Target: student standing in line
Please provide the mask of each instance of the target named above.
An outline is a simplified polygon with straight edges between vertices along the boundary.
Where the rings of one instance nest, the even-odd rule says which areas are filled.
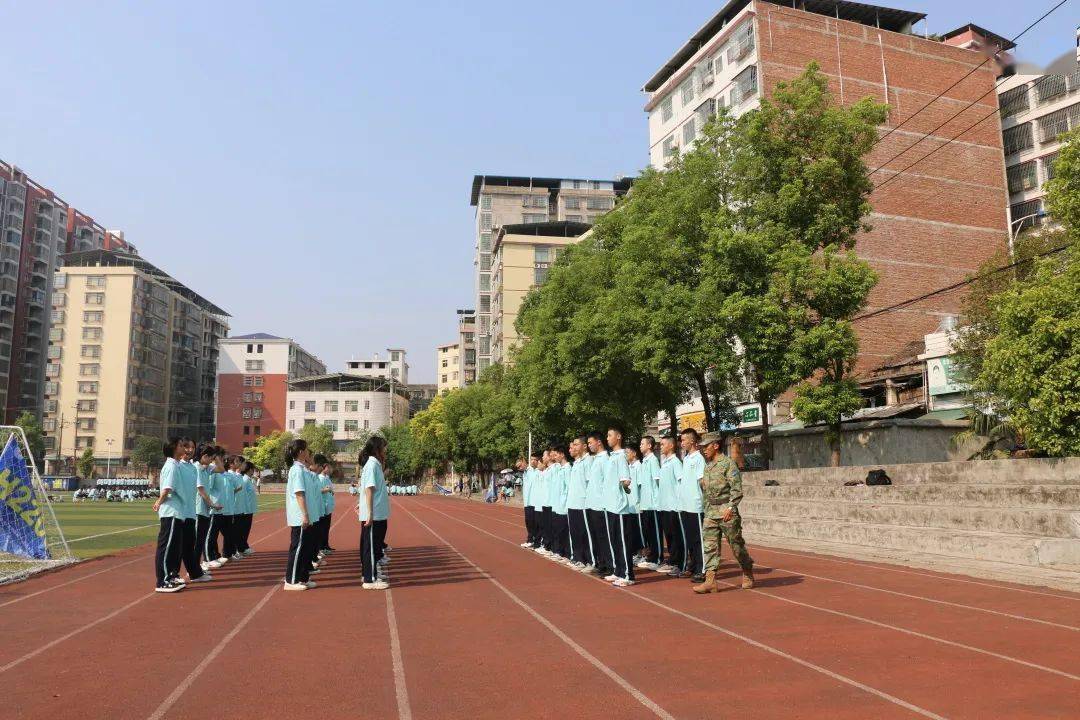
[[[238,509],[238,505],[243,487],[243,482],[239,469],[242,459],[238,456],[230,456],[224,477],[226,482],[226,489],[223,495],[225,499],[223,511],[224,519],[222,526],[223,544],[223,555],[231,560],[244,559],[237,542],[240,523],[240,513]]]
[[[184,516],[182,560],[188,574],[188,582],[208,582],[213,578],[200,567],[197,539],[198,532],[196,524],[197,520],[196,507],[198,472],[194,461],[195,445],[191,439],[186,437],[179,440],[183,450],[183,456],[178,466],[178,478],[184,483],[181,495],[184,500]],[[180,582],[186,582],[178,574],[174,579]]]
[[[576,569],[586,572],[593,570],[593,557],[591,535],[586,517],[586,473],[589,455],[588,454],[585,436],[578,436],[572,440],[569,449],[573,462],[568,474],[567,505],[568,532],[572,550],[572,563]]]
[[[661,439],[661,454],[660,477],[658,485],[658,502],[664,537],[668,550],[668,556],[665,561],[661,552],[657,558],[661,564],[656,570],[676,576],[680,575],[685,559],[685,542],[679,512],[679,488],[683,471],[682,463],[676,452],[676,443],[674,438],[666,436]]]
[[[543,545],[539,553],[547,555],[553,555],[553,515],[551,503],[552,487],[554,483],[555,465],[553,453],[548,449],[543,452],[540,486],[543,490],[537,500],[540,504]]]
[[[255,552],[249,545],[249,538],[254,516],[257,510],[257,501],[255,487],[255,479],[256,467],[251,461],[242,460],[239,470],[243,484],[241,509],[242,509],[240,530],[238,536],[238,543],[241,554],[248,557]]]
[[[601,433],[593,431],[587,437],[587,447],[591,456],[587,467],[586,505],[594,552],[594,571],[602,577],[611,575],[614,569],[608,536],[608,520],[604,502],[604,481],[608,460],[608,455]]]
[[[210,520],[204,551],[204,555],[207,561],[212,567],[214,562],[219,566],[224,565],[229,561],[229,557],[220,553],[219,548],[219,537],[223,537],[224,533],[225,517],[224,513],[227,501],[225,471],[225,452],[223,448],[216,447],[209,479],[206,482],[206,489],[211,499]]]
[[[317,484],[316,488],[321,508],[319,519],[313,523],[317,539],[315,560],[320,563],[326,556],[324,550],[326,530],[328,525],[327,512],[327,501],[326,484],[323,478],[327,471],[328,461],[324,454],[314,454],[313,462],[309,469],[315,476]]]
[[[543,554],[546,550],[545,543],[547,535],[547,528],[544,521],[543,506],[546,499],[547,489],[546,483],[547,457],[547,451],[539,451],[539,456],[533,483],[532,502],[536,527],[536,537],[537,543],[536,552]]]
[[[311,542],[308,546],[307,560],[311,568],[310,574],[318,574],[322,556],[320,552],[322,540],[322,524],[325,508],[323,497],[322,486],[319,475],[325,463],[325,457],[321,455],[315,455],[305,469],[305,497],[312,527],[310,532]],[[317,458],[323,458],[324,463],[318,463]]]
[[[310,566],[307,560],[308,546],[314,541],[310,536],[311,523],[306,502],[305,476],[307,472],[306,465],[312,459],[305,440],[296,437],[287,445],[284,458],[288,471],[285,495],[286,520],[291,532],[291,536],[285,573],[285,590],[300,591],[315,587],[315,582],[309,580]]]
[[[570,466],[568,462],[568,451],[564,445],[554,445],[550,451],[553,462],[553,466],[549,496],[552,510],[552,534],[554,559],[567,565],[571,564],[571,541],[568,530],[567,501]]]
[[[530,514],[532,518],[532,527],[531,546],[533,550],[542,548],[542,509],[538,512],[536,506],[537,499],[542,492],[541,470],[543,462],[543,452],[534,450],[530,459],[530,465],[532,472],[529,499]]]
[[[184,589],[185,585],[175,580],[179,572],[182,554],[184,510],[185,500],[182,495],[184,485],[179,476],[179,465],[184,453],[179,440],[174,438],[163,445],[164,464],[159,475],[159,496],[152,507],[159,517],[160,527],[155,558],[156,592],[165,593],[173,593]]]
[[[631,547],[632,564],[636,565],[641,560],[640,553],[644,547],[644,537],[641,529],[639,504],[640,498],[638,483],[638,477],[641,470],[641,465],[638,444],[635,440],[625,441],[624,451],[630,471],[630,484],[628,490],[628,499],[632,513],[625,520],[631,524],[631,534],[633,541]]]
[[[531,465],[532,459],[530,458],[528,462],[522,458],[517,461],[517,468],[522,474],[522,495],[524,523],[526,531],[526,541],[519,545],[524,548],[532,548],[533,534],[532,529],[533,523],[531,501],[531,497],[532,475],[533,469]]]
[[[325,514],[324,519],[321,550],[324,555],[332,553],[334,550],[330,545],[330,529],[332,522],[332,514],[335,507],[335,500],[333,482],[334,465],[327,461],[320,476],[322,487]]]
[[[655,442],[653,436],[644,436],[640,442],[641,464],[638,480],[638,492],[639,496],[638,509],[644,547],[641,560],[637,567],[657,571],[662,560],[663,546],[661,540],[661,533],[658,508],[658,486],[660,478],[661,465],[654,452]]]
[[[217,560],[211,560],[208,545],[213,510],[222,508],[211,497],[208,490],[213,466],[216,448],[211,445],[202,445],[197,451],[197,462],[195,466],[197,474],[196,487],[197,494],[196,503],[196,537],[197,551],[201,560],[201,568],[207,572],[222,566]]]
[[[386,439],[375,434],[366,443],[358,458],[358,464],[363,467],[360,482],[359,518],[362,526],[360,550],[363,581],[362,587],[366,590],[386,590],[390,585],[377,574],[390,512],[390,504],[383,469],[386,453]]]
[[[635,532],[629,519],[636,513],[630,504],[631,473],[622,444],[623,437],[621,428],[612,427],[607,434],[607,444],[610,449],[604,475],[604,492],[608,523],[608,538],[614,569],[605,579],[618,587],[626,587],[634,584],[634,568],[632,560],[634,538]]]
[[[688,428],[681,432],[681,444],[684,452],[682,480],[680,486],[680,494],[682,503],[680,516],[682,521],[686,540],[686,567],[680,577],[690,577],[694,583],[704,583],[704,563],[702,527],[703,519],[703,499],[701,483],[704,473],[706,463],[698,448],[700,436],[696,430]]]

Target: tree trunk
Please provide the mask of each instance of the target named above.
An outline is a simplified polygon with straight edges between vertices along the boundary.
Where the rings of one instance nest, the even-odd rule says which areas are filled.
[[[830,467],[840,467],[841,463],[841,425],[838,423],[829,427]]]
[[[669,430],[671,438],[677,438],[679,433],[677,413],[677,407],[673,405],[668,411],[669,417]]]
[[[699,372],[695,378],[697,382],[705,417],[705,430],[711,432],[716,430],[715,426],[716,422],[711,411],[711,405],[707,389],[707,382],[704,372]]]
[[[764,469],[769,469],[772,456],[772,442],[770,432],[770,423],[768,413],[769,400],[764,394],[759,392],[758,397],[758,402],[761,419],[761,433],[762,437],[760,454],[764,465]]]

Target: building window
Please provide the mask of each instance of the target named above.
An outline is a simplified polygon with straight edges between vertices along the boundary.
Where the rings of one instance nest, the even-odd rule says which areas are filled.
[[[81,357],[86,358],[101,358],[101,345],[81,345]]]
[[[1037,164],[1035,160],[1024,162],[1007,168],[1008,189],[1010,193],[1016,193],[1034,189],[1038,187],[1038,183]]]
[[[305,402],[304,412],[311,413],[316,412],[316,401],[312,400]]]
[[[305,427],[316,424],[316,420],[312,418],[305,418],[304,421],[304,425]]]
[[[105,276],[87,276],[86,281],[86,286],[92,288],[101,288],[105,287],[106,281]]]
[[[338,423],[336,419],[329,419],[324,421],[323,425],[325,427],[333,432],[336,432],[338,428]]]
[[[260,392],[255,392],[253,395],[253,402],[258,403],[262,403],[264,398],[264,394]]]
[[[548,268],[544,267],[545,268],[534,268],[534,285],[541,285],[546,279],[548,272]]]
[[[242,408],[242,419],[251,419],[252,415],[252,411],[251,408]]]
[[[483,313],[489,313],[491,309],[491,300],[490,295],[481,295],[479,299],[480,300],[479,304],[480,306],[479,310]]]
[[[78,392],[81,394],[98,394],[98,382],[78,382]]]
[[[491,268],[491,258],[490,254],[486,253],[480,253],[480,272],[489,272]]]
[[[491,275],[487,273],[481,273],[479,276],[479,288],[480,292],[491,292]]]
[[[547,222],[548,218],[548,214],[538,213],[523,213],[523,223],[527,224],[531,224]]]
[[[252,411],[252,415],[253,419],[260,419],[263,414],[263,409],[260,407],[255,407]]]
[[[480,252],[486,253],[491,251],[492,243],[492,237],[490,231],[485,233],[481,233],[480,238]]]
[[[480,200],[481,204],[481,210],[491,210],[492,204],[492,199],[490,195],[482,195]]]
[[[103,321],[103,311],[84,311],[83,318],[84,323],[99,324]]]
[[[675,135],[670,135],[664,139],[662,148],[663,150],[663,157],[666,159],[672,158],[676,155],[678,147],[676,143]]]
[[[358,401],[353,400],[353,401],[346,400],[344,403],[344,410],[346,413],[358,411]]]
[[[83,377],[96,377],[100,375],[100,365],[95,363],[96,364],[80,364],[80,368],[79,375]]]
[[[733,107],[738,105],[756,96],[758,88],[757,77],[757,69],[756,65],[751,65],[744,70],[734,79],[731,94],[731,103]]]
[[[258,344],[256,349],[256,353],[260,354],[263,353],[263,346],[262,344]]]
[[[683,106],[687,106],[694,100],[695,94],[694,84],[692,78],[689,78],[681,84],[680,89],[681,101]]]
[[[613,198],[607,197],[591,197],[587,199],[586,208],[590,210],[610,210],[613,206]]]
[[[257,437],[261,436],[261,426],[259,425],[255,425],[254,428],[254,435]]]
[[[569,222],[584,222],[584,216],[576,214],[574,215],[567,215],[565,219]]]
[[[64,323],[65,319],[65,311],[61,310],[51,310],[51,322],[54,324],[60,324]]]
[[[566,209],[579,209],[581,206],[580,202],[580,198],[565,198],[564,204]]]
[[[1000,94],[999,100],[1001,118],[1007,118],[1026,111],[1030,108],[1028,85],[1025,84]]]
[[[1065,108],[1051,113],[1039,119],[1039,142],[1044,144],[1058,141],[1059,136],[1069,131],[1068,114],[1069,109]]]
[[[492,213],[481,213],[480,220],[480,227],[481,231],[490,231],[492,228]]]
[[[79,418],[77,422],[77,427],[79,430],[92,431],[96,430],[96,418]]]
[[[662,101],[660,106],[662,121],[666,122],[670,121],[673,116],[673,99],[670,95]]]
[[[365,400],[364,403],[364,410],[370,410],[370,400]]]
[[[1055,176],[1054,167],[1060,153],[1056,152],[1041,159],[1042,169],[1045,180],[1052,180]]]
[[[356,432],[358,429],[358,420],[344,420],[344,431],[348,433],[349,432]]]
[[[264,378],[261,376],[254,376],[253,381],[254,379],[254,387],[262,387],[264,384]]]
[[[737,62],[751,53],[755,47],[754,30],[752,21],[748,21],[742,26],[736,30],[728,46],[727,55],[727,59],[729,66]]]
[[[90,399],[88,400],[78,400],[76,404],[77,410],[80,412],[97,412],[97,400]]]
[[[326,400],[328,401],[324,401],[324,412],[338,412],[339,405],[337,401]]]
[[[250,403],[252,400],[252,393],[250,392],[244,392],[242,396],[242,401],[245,403]]]
[[[87,305],[104,305],[104,293],[96,292],[85,293],[84,303]]]
[[[1065,94],[1067,90],[1066,77],[1061,74],[1049,74],[1042,77],[1034,87],[1036,88],[1039,103],[1044,104],[1060,96]]]
[[[365,419],[364,422],[364,429],[367,430],[370,428],[370,423],[368,419]]]
[[[82,330],[82,340],[101,340],[103,332],[101,327],[84,327]]]
[[[294,410],[295,408],[295,401],[289,401],[289,408],[290,410]]]
[[[66,293],[54,293],[52,297],[52,305],[55,307],[66,307]]]
[[[244,425],[243,428],[243,435],[246,436],[250,435],[250,426],[248,425]]]
[[[1034,227],[1041,222],[1042,205],[1040,199],[1036,199],[1012,205],[1010,209],[1010,218],[1013,223],[1019,223],[1016,229],[1017,233],[1021,229]]]
[[[1031,148],[1034,144],[1032,128],[1032,123],[1028,122],[1005,130],[1003,133],[1003,140],[1004,152],[1006,155],[1013,154],[1025,149]]]
[[[295,421],[294,419],[290,419],[288,422],[288,426],[289,430],[294,430],[296,426]]]
[[[263,372],[265,369],[265,360],[246,360],[245,365],[247,371],[252,372]]]
[[[253,344],[247,344],[246,348],[246,352],[250,355],[253,351]]]
[[[683,134],[683,141],[684,145],[688,145],[696,140],[696,127],[695,120],[691,117],[683,126],[682,132]]]

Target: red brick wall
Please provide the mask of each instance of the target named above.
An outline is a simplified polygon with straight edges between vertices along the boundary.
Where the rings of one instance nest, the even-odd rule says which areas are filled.
[[[240,452],[245,442],[252,444],[256,441],[255,426],[259,426],[259,435],[267,435],[275,430],[285,430],[287,375],[262,375],[263,387],[243,386],[243,374],[223,374],[218,376],[217,442],[232,452]],[[244,392],[263,392],[263,403],[243,402]],[[260,419],[244,419],[243,414],[244,408],[252,409],[262,407],[263,415]],[[244,435],[243,430],[247,425],[250,434]]]
[[[904,149],[910,150],[871,176],[878,185],[932,150],[932,154],[872,195],[871,231],[859,238],[856,251],[878,271],[881,279],[871,295],[867,312],[961,281],[1007,243],[1007,195],[996,94],[996,67],[991,61],[915,116],[920,108],[986,58],[981,53],[763,2],[755,2],[760,81],[766,95],[780,82],[798,75],[812,59],[829,78],[834,97],[841,99],[848,105],[868,95],[880,102],[885,101],[887,75],[890,112],[885,131],[910,118],[909,122],[876,146],[866,161],[872,170]],[[860,368],[870,367],[937,327],[943,313],[957,313],[963,291],[955,291],[856,324],[860,337]],[[973,101],[978,101],[923,141],[919,139]],[[989,117],[940,150],[946,141],[989,113]]]

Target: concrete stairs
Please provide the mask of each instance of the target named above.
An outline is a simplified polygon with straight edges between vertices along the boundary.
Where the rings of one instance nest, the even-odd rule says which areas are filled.
[[[1061,461],[1021,460],[884,466],[894,484],[890,486],[843,486],[844,480],[863,479],[870,468],[822,468],[745,473],[745,498],[741,507],[747,539],[753,543],[905,564],[1076,590],[1080,587],[1080,458]],[[780,486],[764,486],[766,479],[776,480]]]

